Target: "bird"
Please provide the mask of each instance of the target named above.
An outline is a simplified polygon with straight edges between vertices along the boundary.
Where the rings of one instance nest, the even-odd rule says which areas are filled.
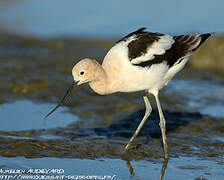
[[[130,147],[132,143],[140,131],[146,121],[152,112],[152,108],[146,93],[152,94],[155,98],[159,116],[159,125],[161,130],[164,155],[165,160],[169,158],[166,134],[166,121],[161,106],[159,98],[159,91],[168,84],[171,79],[180,71],[182,70],[188,61],[190,56],[212,35],[212,33],[198,34],[186,34],[173,36],[156,32],[148,32],[145,27],[143,27],[119,39],[114,46],[108,51],[101,65],[97,60],[90,58],[85,58],[76,63],[72,69],[73,83],[66,92],[64,96],[57,106],[45,116],[45,119],[51,114],[60,106],[62,105],[65,99],[72,90],[73,88],[85,83],[88,83],[93,91],[100,95],[106,95],[118,92],[122,92],[126,93],[131,92],[144,91],[143,99],[145,104],[145,112],[144,116],[133,135],[121,153],[125,153]]]

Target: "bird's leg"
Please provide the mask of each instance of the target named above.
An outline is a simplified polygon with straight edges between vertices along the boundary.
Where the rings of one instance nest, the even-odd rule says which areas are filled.
[[[137,129],[130,140],[128,144],[127,144],[122,152],[123,153],[125,153],[129,148],[131,144],[134,140],[136,136],[137,136],[144,124],[151,113],[152,109],[152,108],[149,101],[147,96],[143,96],[143,97],[145,104],[146,108],[145,110],[145,114]]]
[[[160,123],[159,124],[161,129],[162,135],[163,145],[165,157],[165,159],[168,159],[168,150],[166,138],[166,121],[163,114],[159,99],[158,94],[157,92],[156,94],[154,94],[156,101],[159,114],[160,119]]]

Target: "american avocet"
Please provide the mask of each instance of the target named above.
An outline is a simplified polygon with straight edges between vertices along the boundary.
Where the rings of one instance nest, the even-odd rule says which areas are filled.
[[[189,58],[198,47],[211,35],[210,33],[202,34],[190,34],[175,36],[171,36],[166,34],[147,32],[145,28],[141,28],[136,31],[129,34],[118,41],[117,41],[115,46],[111,48],[105,57],[101,66],[96,60],[87,58],[81,60],[72,68],[72,73],[74,80],[71,87],[67,91],[60,103],[50,112],[46,115],[45,119],[60,106],[73,87],[85,83],[89,83],[90,87],[97,93],[101,95],[109,94],[117,92],[129,92],[144,91],[151,94],[155,97],[160,119],[160,125],[162,136],[165,158],[168,158],[168,151],[166,137],[166,122],[163,114],[158,95],[160,89],[162,89],[173,77],[178,72],[183,69]],[[137,136],[152,110],[150,103],[146,95],[143,96],[146,108],[145,114],[137,129],[123,151],[126,152],[135,138]]]

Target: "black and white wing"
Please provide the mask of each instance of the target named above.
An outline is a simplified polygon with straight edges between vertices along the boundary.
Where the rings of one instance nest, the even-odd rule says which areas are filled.
[[[122,57],[128,59],[132,65],[143,67],[149,67],[154,64],[165,63],[170,67],[181,62],[181,60],[190,55],[211,35],[210,33],[204,34],[191,34],[176,36],[171,36],[166,34],[147,32],[145,28],[141,28],[136,31],[131,33],[119,40],[116,44],[110,51],[120,53]]]

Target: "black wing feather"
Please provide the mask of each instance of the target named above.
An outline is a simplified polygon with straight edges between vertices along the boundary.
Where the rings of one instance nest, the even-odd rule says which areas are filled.
[[[122,41],[124,41],[130,37],[134,35],[140,35],[148,33],[149,32],[144,31],[148,28],[143,27],[139,29],[138,30],[131,33],[125,36],[121,39],[116,42],[116,44]]]
[[[206,33],[208,34],[194,35],[185,35],[175,36],[173,37],[175,41],[172,45],[170,49],[166,50],[164,54],[160,55],[154,55],[154,59],[146,61],[141,62],[136,64],[132,64],[134,65],[142,67],[149,67],[154,64],[158,64],[164,62],[162,61],[166,61],[167,65],[170,67],[172,67],[176,62],[180,63],[183,58],[187,56],[190,52],[193,52],[202,45],[205,41],[205,40],[211,36],[211,33]],[[194,47],[198,42],[200,39],[200,43],[195,47]]]

